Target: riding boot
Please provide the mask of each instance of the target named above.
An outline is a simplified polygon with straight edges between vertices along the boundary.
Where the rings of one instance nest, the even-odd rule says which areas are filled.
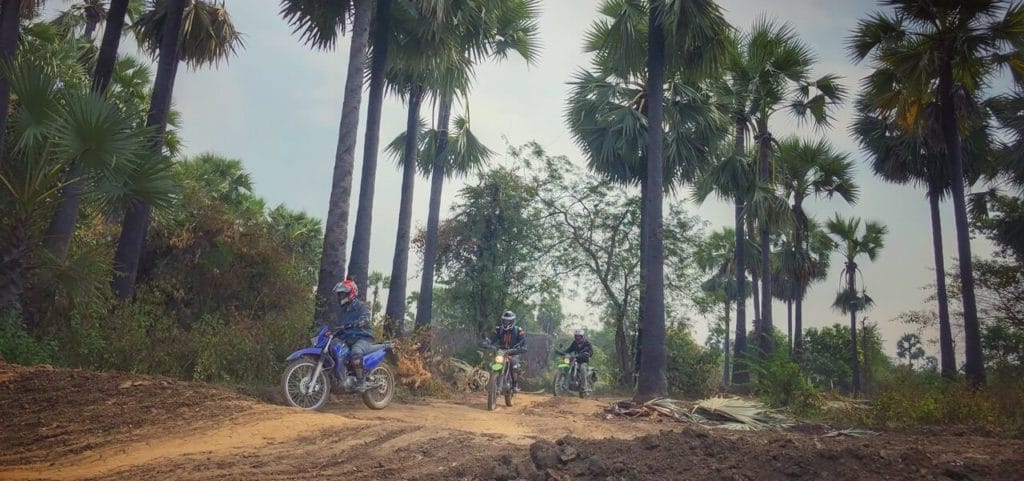
[[[366,391],[367,389],[365,378],[365,374],[362,365],[353,366],[352,370],[354,375],[356,379],[354,390],[361,393]]]

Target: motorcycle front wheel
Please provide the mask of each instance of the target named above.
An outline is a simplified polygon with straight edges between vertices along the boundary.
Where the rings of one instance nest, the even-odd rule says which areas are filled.
[[[511,377],[507,376],[506,377],[503,388],[504,394],[505,403],[507,407],[511,407],[513,405],[512,400],[514,393],[515,385],[511,381]]]
[[[393,397],[395,390],[395,380],[394,376],[389,368],[383,364],[380,364],[369,373],[366,380],[368,388],[362,395],[363,402],[368,408],[376,410],[383,409],[389,405]]]
[[[487,393],[488,397],[487,402],[487,407],[488,411],[494,411],[497,406],[497,394],[499,373],[491,372],[489,378],[487,386]]]
[[[567,391],[566,380],[566,376],[565,372],[560,370],[556,375],[553,382],[553,395],[557,397],[557,396],[564,395]]]
[[[319,410],[326,404],[330,397],[331,386],[327,371],[322,369],[317,379],[312,379],[318,365],[318,361],[308,357],[304,357],[295,360],[287,366],[282,376],[281,384],[285,400],[291,406],[309,410]]]

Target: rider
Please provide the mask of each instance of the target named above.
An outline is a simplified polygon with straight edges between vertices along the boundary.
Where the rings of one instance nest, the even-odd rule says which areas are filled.
[[[355,390],[363,393],[366,389],[365,374],[363,367],[363,357],[370,348],[374,340],[370,326],[371,313],[365,303],[358,299],[358,287],[350,278],[335,285],[333,292],[338,296],[338,301],[341,306],[336,322],[331,326],[336,332],[335,339],[339,339],[350,348],[349,362],[357,382]]]
[[[518,373],[520,368],[519,355],[526,352],[526,337],[525,332],[522,328],[515,325],[516,315],[511,311],[505,311],[502,316],[500,323],[494,330],[490,338],[491,344],[506,350],[513,349],[517,350],[517,354],[508,356],[512,364],[512,380],[514,389],[518,392]]]
[[[574,338],[573,342],[566,351],[566,354],[575,354],[580,374],[582,377],[582,388],[584,392],[588,392],[592,389],[589,384],[588,363],[593,354],[592,344],[586,338],[584,331],[581,329],[576,329],[573,334]]]

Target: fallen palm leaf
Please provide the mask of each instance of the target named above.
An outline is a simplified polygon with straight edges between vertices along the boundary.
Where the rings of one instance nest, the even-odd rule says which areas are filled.
[[[855,429],[851,429],[831,431],[825,434],[824,437],[840,437],[842,436],[859,437],[879,436],[881,433],[869,430]]]

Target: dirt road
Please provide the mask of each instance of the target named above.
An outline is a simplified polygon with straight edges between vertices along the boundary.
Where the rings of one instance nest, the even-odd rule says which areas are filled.
[[[194,480],[277,479],[930,479],[1022,479],[1024,443],[963,436],[920,437],[889,434],[869,439],[826,439],[818,433],[731,433],[664,423],[603,418],[600,411],[607,402],[521,394],[514,407],[487,413],[482,396],[471,396],[463,400],[397,403],[382,411],[369,411],[354,399],[336,398],[323,413],[310,413],[260,402],[219,387],[151,377],[0,365],[0,479],[171,479]]]

